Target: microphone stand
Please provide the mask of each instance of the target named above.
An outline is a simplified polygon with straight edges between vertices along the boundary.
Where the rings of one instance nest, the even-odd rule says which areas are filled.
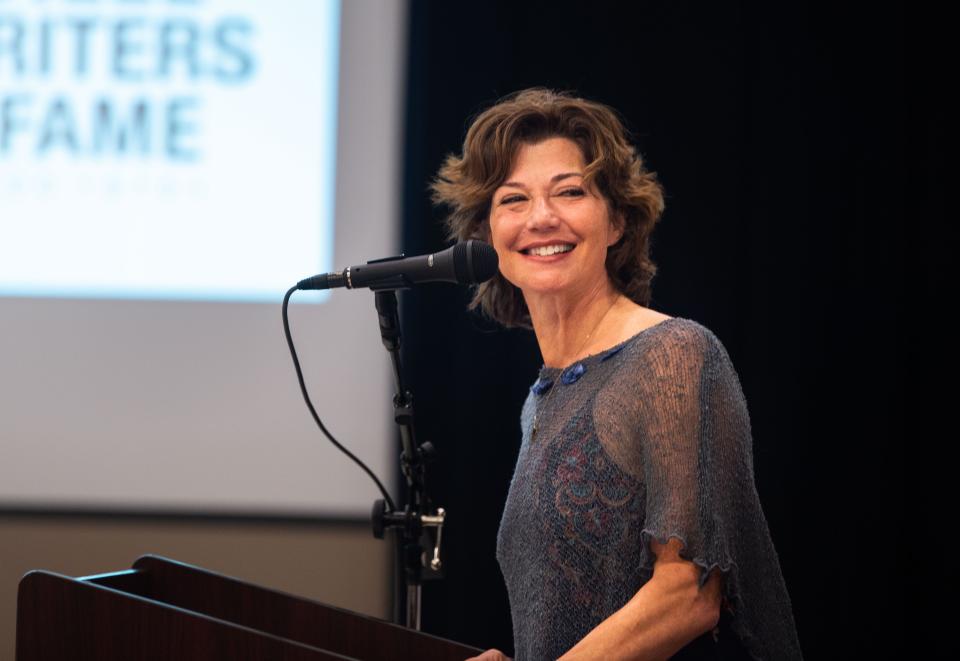
[[[445,281],[463,283],[484,282],[496,273],[498,262],[496,251],[482,241],[470,239],[438,253],[407,259],[403,255],[370,261],[364,266],[348,267],[341,272],[321,274],[302,280],[285,295],[283,304],[284,328],[305,400],[316,422],[332,442],[354,460],[378,485],[385,498],[375,501],[372,511],[373,536],[381,540],[387,528],[395,530],[396,551],[394,621],[418,631],[421,627],[421,587],[423,581],[442,578],[442,563],[440,557],[441,536],[446,513],[441,507],[434,511],[425,489],[426,464],[437,454],[430,443],[417,444],[414,432],[413,397],[403,384],[400,355],[401,335],[396,290],[408,288],[416,282]],[[333,438],[322,424],[309,398],[289,330],[286,313],[289,296],[298,289],[356,288],[367,287],[374,291],[382,341],[392,360],[396,390],[393,400],[395,421],[399,427],[402,445],[401,470],[406,482],[405,493],[410,502],[397,509],[385,488],[371,471]],[[435,541],[431,541],[428,531],[431,527],[436,530]],[[404,265],[385,263],[404,261]],[[427,552],[432,546],[432,556]]]
[[[395,421],[399,427],[402,447],[401,471],[405,479],[408,504],[399,503],[403,510],[390,511],[384,499],[375,500],[372,513],[373,534],[376,538],[382,539],[387,528],[395,530],[395,587],[394,618],[397,623],[416,630],[421,629],[421,587],[423,581],[442,578],[442,564],[439,556],[442,530],[446,510],[438,507],[434,513],[425,488],[426,464],[435,457],[435,451],[431,443],[416,444],[414,430],[413,397],[403,384],[400,356],[401,334],[397,304],[396,289],[406,288],[402,276],[394,281],[385,281],[375,287],[375,302],[382,341],[392,360],[396,392],[393,398]],[[427,531],[430,527],[436,529],[435,542],[431,542]]]

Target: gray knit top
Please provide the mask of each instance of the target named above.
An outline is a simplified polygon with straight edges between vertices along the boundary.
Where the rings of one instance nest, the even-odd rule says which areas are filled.
[[[739,379],[724,346],[710,330],[695,321],[673,316],[602,353],[590,356],[564,369],[543,367],[521,411],[522,443],[498,533],[497,556],[510,598],[516,661],[556,659],[627,602],[651,578],[656,557],[649,546],[652,537],[663,543],[676,536],[684,547],[679,554],[699,566],[701,587],[714,567],[723,573],[723,605],[720,625],[682,649],[674,658],[750,658],[758,660],[785,661],[802,659],[789,598],[755,486],[749,416]],[[538,419],[536,436],[530,437],[535,415]]]

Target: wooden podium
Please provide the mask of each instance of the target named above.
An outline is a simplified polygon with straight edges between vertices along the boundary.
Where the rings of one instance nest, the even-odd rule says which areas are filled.
[[[154,555],[139,557],[132,569],[77,579],[43,571],[31,571],[21,580],[18,593],[16,661],[194,661],[301,661],[326,659],[391,660],[419,659],[459,661],[482,652],[478,649],[346,610],[265,588]]]

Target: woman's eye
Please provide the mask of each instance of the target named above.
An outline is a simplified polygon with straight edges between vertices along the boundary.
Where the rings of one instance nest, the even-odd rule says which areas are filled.
[[[508,204],[521,201],[524,199],[522,195],[508,195],[501,199],[500,204]]]
[[[570,188],[562,190],[559,194],[563,196],[580,197],[586,194],[582,188]]]

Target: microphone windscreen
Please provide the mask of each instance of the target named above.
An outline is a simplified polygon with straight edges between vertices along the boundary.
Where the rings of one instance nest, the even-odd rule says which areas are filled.
[[[498,257],[494,248],[487,243],[472,239],[465,242],[458,243],[454,248],[453,260],[456,278],[461,284],[474,284],[483,282],[493,277],[498,268]]]

